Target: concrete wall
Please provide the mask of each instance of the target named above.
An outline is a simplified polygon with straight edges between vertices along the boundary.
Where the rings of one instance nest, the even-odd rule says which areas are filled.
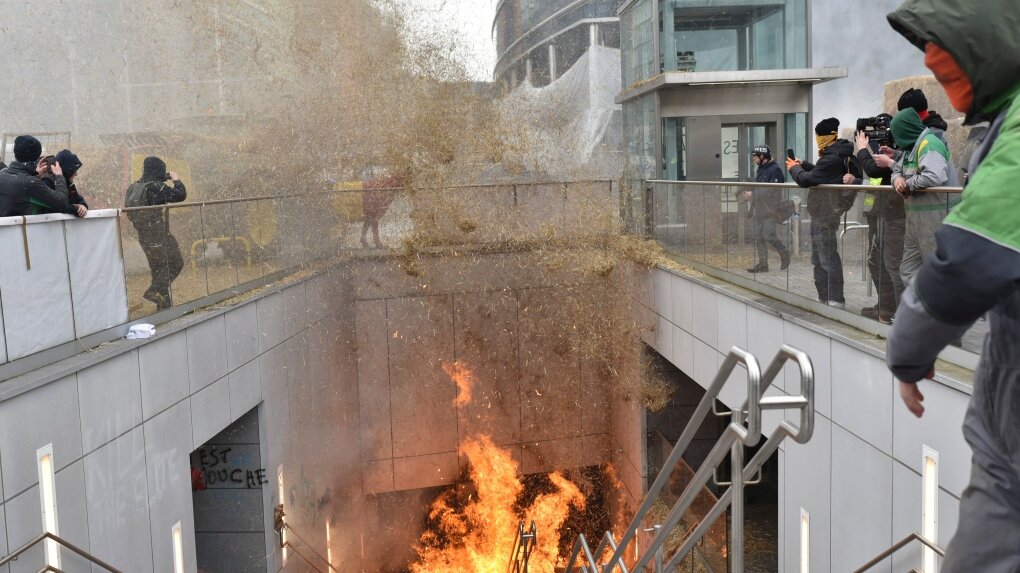
[[[921,527],[921,491],[922,445],[927,445],[939,453],[938,543],[945,547],[956,527],[960,496],[968,480],[971,455],[960,430],[969,395],[965,387],[952,382],[924,384],[927,414],[918,421],[901,404],[894,380],[885,366],[879,344],[824,319],[722,283],[709,282],[658,268],[650,273],[646,285],[632,283],[633,293],[647,310],[645,316],[658,322],[647,343],[704,387],[708,387],[726,353],[733,345],[747,349],[766,364],[784,342],[808,353],[815,367],[817,416],[814,437],[806,446],[788,442],[780,448],[780,571],[800,571],[800,508],[810,513],[810,558],[812,571],[849,571]],[[720,397],[731,408],[747,397],[744,369],[737,368]],[[880,566],[875,571],[900,571],[920,566],[920,550],[915,545],[898,553],[893,563]],[[799,377],[790,365],[769,391],[773,395],[798,393]],[[763,430],[769,434],[780,420],[779,413],[767,413]],[[623,455],[638,457],[633,449]]]
[[[572,278],[569,273],[521,271],[539,268],[535,257],[527,255],[478,255],[462,259],[436,259],[425,265],[426,275],[412,278],[393,261],[365,261],[352,268],[357,334],[357,370],[365,492],[378,493],[447,485],[458,479],[467,462],[457,456],[462,442],[483,433],[512,452],[523,473],[538,473],[571,467],[599,465],[608,459],[610,423],[606,416],[605,383],[572,344],[571,323],[557,316],[557,310],[571,306],[571,293],[559,286]],[[475,383],[471,402],[461,407],[453,405],[459,390],[443,368],[456,362],[473,371]]]
[[[53,443],[60,535],[127,572],[172,570],[171,526],[182,522],[186,572],[197,568],[189,454],[250,410],[261,406],[262,458],[270,482],[262,488],[266,537],[264,547],[273,547],[272,508],[279,502],[276,475],[282,464],[289,521],[324,554],[325,521],[340,512],[337,481],[345,481],[357,448],[350,439],[358,433],[354,392],[350,349],[340,327],[350,323],[350,307],[331,303],[342,298],[343,276],[337,271],[284,288],[273,289],[234,307],[211,310],[160,327],[160,336],[144,341],[121,341],[62,363],[58,377],[47,368],[4,383],[5,387],[25,390],[0,404],[0,554],[23,545],[42,531],[35,450]],[[40,547],[11,565],[10,571],[37,571],[43,559]],[[66,571],[86,571],[83,561],[65,551],[62,562]],[[280,551],[270,555],[267,571],[279,569]]]

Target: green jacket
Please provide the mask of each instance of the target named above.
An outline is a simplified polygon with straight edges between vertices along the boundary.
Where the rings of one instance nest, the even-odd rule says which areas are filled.
[[[1020,19],[1015,0],[960,1],[956,0],[908,0],[888,18],[893,27],[921,49],[931,41],[950,53],[971,80],[974,98],[972,108],[967,111],[967,123],[994,120],[984,142],[970,160],[969,178],[960,204],[954,208],[936,233],[937,250],[926,260],[900,302],[888,344],[887,360],[897,379],[915,383],[931,371],[938,353],[951,342],[960,338],[978,318],[988,314],[989,331],[978,372],[987,388],[1020,385],[1020,371],[1017,367],[1016,349],[1020,347],[1020,96]]]

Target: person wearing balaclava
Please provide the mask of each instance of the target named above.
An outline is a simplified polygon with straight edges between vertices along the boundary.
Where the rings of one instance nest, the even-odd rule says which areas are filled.
[[[150,268],[151,282],[143,297],[156,305],[157,312],[172,307],[171,285],[183,268],[183,260],[178,242],[170,231],[169,210],[161,207],[128,211],[128,217],[138,233],[139,241]],[[185,201],[187,195],[185,186],[175,172],[167,172],[166,162],[157,157],[146,157],[143,162],[143,172],[141,178],[130,186],[126,194],[125,207],[153,207]]]
[[[926,127],[915,109],[908,107],[896,114],[891,123],[891,131],[896,145],[902,152],[900,159],[893,167],[892,182],[895,191],[904,198],[906,216],[903,254],[900,265],[900,275],[903,283],[907,286],[920,267],[924,257],[935,251],[935,232],[953,204],[949,195],[945,193],[923,192],[928,188],[948,186],[958,186],[959,182],[948,148],[943,140],[930,129]]]
[[[810,231],[815,284],[819,301],[835,308],[845,308],[843,266],[838,250],[837,236],[840,218],[853,204],[856,195],[853,191],[821,190],[812,187],[827,184],[842,184],[844,175],[849,173],[857,177],[862,176],[853,155],[854,149],[850,141],[838,138],[839,122],[837,118],[827,118],[818,123],[815,128],[819,158],[816,164],[788,158],[787,164],[790,174],[800,187],[811,188],[807,195],[807,207],[811,220]]]
[[[42,146],[38,139],[29,135],[15,137],[14,146],[15,161],[0,172],[0,217],[58,213],[85,216],[69,200],[68,186],[59,165],[54,165],[52,171],[54,187],[52,189],[39,177],[48,173],[49,166],[39,166],[39,160],[42,154]]]
[[[955,206],[935,233],[936,248],[927,258],[904,293],[887,343],[887,360],[907,409],[919,418],[926,413],[919,381],[933,377],[937,355],[951,342],[958,339],[981,317],[987,315],[989,328],[975,375],[969,406],[963,422],[963,433],[972,450],[970,480],[960,499],[957,525],[940,570],[944,573],[1011,573],[1020,571],[1020,159],[1020,15],[1015,0],[984,0],[978,3],[949,0],[908,0],[888,17],[892,27],[925,53],[925,63],[945,90],[953,107],[966,115],[965,124],[992,122],[981,145],[971,156],[962,202]],[[952,425],[957,422],[936,409],[936,420],[926,427]],[[951,465],[966,463],[964,459],[953,459]]]

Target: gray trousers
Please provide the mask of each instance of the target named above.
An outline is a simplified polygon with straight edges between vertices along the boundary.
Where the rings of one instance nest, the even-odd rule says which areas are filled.
[[[904,283],[900,272],[904,250],[905,228],[905,219],[889,219],[882,217],[879,221],[879,241],[881,245],[881,252],[884,265],[892,284],[894,292],[894,303],[893,312],[898,304],[904,289]]]
[[[983,359],[976,373],[972,399],[964,423],[964,434],[973,451],[971,479],[961,499],[958,528],[947,549],[947,555],[940,573],[1020,573],[1020,382],[1015,364],[990,363]]]
[[[907,285],[920,268],[925,257],[936,250],[935,232],[948,214],[948,208],[930,211],[907,211],[906,217],[902,259],[900,265],[900,274],[903,285]]]

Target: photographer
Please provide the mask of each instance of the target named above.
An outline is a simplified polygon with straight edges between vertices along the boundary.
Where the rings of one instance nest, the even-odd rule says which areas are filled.
[[[69,202],[68,187],[59,165],[39,161],[42,154],[42,146],[38,139],[29,135],[17,136],[14,142],[15,161],[8,167],[0,171],[0,217],[56,213],[64,213],[81,217],[85,215]],[[53,190],[39,178],[51,173],[53,177]]]
[[[929,188],[947,186],[959,186],[957,172],[952,163],[949,149],[938,135],[924,125],[916,110],[908,107],[895,115],[891,125],[891,130],[896,145],[903,151],[903,156],[893,167],[892,182],[895,191],[904,198],[906,215],[904,247],[900,268],[900,273],[904,286],[908,284],[920,267],[925,257],[934,252],[936,247],[935,232],[952,207],[948,193],[923,192]]]
[[[814,281],[820,302],[836,308],[845,308],[844,283],[842,262],[838,251],[837,232],[842,215],[851,208],[857,193],[850,191],[811,189],[807,197],[807,206],[811,221],[810,229],[814,272]],[[787,159],[787,166],[791,175],[800,187],[807,188],[827,184],[843,184],[844,175],[849,174],[858,177],[860,172],[853,155],[853,146],[849,141],[838,138],[839,121],[835,118],[828,118],[818,123],[815,128],[819,157],[817,165],[794,159]]]
[[[892,322],[903,287],[899,269],[902,257],[905,226],[905,214],[903,198],[898,193],[884,192],[866,193],[864,213],[869,227],[868,267],[879,298],[878,305],[862,309],[861,315],[887,324]],[[899,154],[890,147],[893,143],[890,128],[892,116],[884,113],[872,118],[859,119],[857,126],[858,130],[855,141],[856,156],[864,175],[869,178],[872,185],[890,185],[893,166]]]
[[[750,273],[769,272],[767,245],[771,246],[780,256],[782,270],[786,270],[790,263],[790,254],[786,246],[777,236],[776,229],[779,222],[779,207],[782,200],[782,189],[770,187],[741,192],[740,198],[749,203],[748,216],[752,218],[753,236],[757,259],[756,265],[746,270]],[[782,170],[773,159],[770,147],[766,145],[759,145],[754,148],[751,159],[757,167],[756,182],[763,183],[784,183],[786,178]]]
[[[172,307],[170,286],[183,269],[183,260],[178,243],[170,231],[169,214],[167,209],[146,209],[137,211],[129,211],[127,215],[138,233],[139,241],[150,268],[151,284],[142,296],[156,305],[157,312]],[[143,163],[143,173],[140,179],[129,187],[126,196],[125,207],[157,206],[185,201],[187,195],[185,186],[175,172],[167,172],[166,162],[157,157],[146,157]]]

